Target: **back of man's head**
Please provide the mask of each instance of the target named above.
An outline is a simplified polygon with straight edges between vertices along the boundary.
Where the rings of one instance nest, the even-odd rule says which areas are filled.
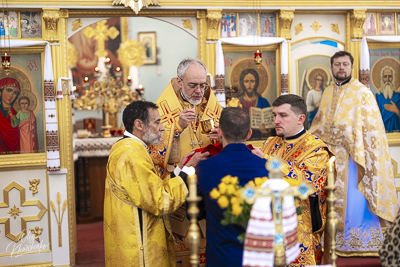
[[[221,130],[224,137],[228,143],[240,143],[245,142],[250,128],[250,118],[248,114],[244,109],[236,107],[227,107],[222,110],[219,122],[219,127]]]
[[[126,107],[123,112],[122,117],[123,123],[126,130],[131,133],[133,132],[134,121],[137,119],[141,120],[147,127],[149,124],[149,109],[158,109],[158,107],[155,103],[147,101],[143,101],[139,100],[141,101],[135,101],[126,106]]]
[[[291,105],[291,109],[295,114],[299,115],[303,114],[306,115],[307,113],[307,106],[304,99],[301,97],[297,95],[291,94],[285,94],[287,95],[282,95],[277,98],[272,104],[273,107],[277,107],[280,106],[284,104],[289,104]]]

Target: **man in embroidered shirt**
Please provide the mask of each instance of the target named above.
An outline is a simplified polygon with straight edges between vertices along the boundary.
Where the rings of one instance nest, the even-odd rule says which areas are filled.
[[[326,217],[326,193],[324,189],[326,182],[327,174],[326,167],[331,154],[325,143],[306,130],[303,125],[306,118],[307,108],[304,99],[296,95],[290,94],[278,97],[273,103],[273,114],[275,118],[274,122],[277,136],[268,138],[263,146],[262,151],[258,150],[253,152],[268,159],[271,156],[276,156],[282,159],[285,163],[283,170],[284,174],[287,178],[307,182],[312,188],[312,193],[307,200],[297,201],[295,205],[303,208],[301,213],[298,217],[298,231],[300,246],[300,255],[288,266],[295,266],[316,265],[321,263],[322,256],[321,235],[325,227]]]
[[[137,101],[128,105],[123,112],[123,121],[125,128],[124,138],[115,143],[111,149],[107,167],[107,173],[104,204],[104,226],[105,260],[106,266],[151,266],[164,267],[175,266],[176,262],[174,253],[172,233],[167,215],[180,207],[185,201],[188,191],[184,181],[186,167],[183,168],[181,173],[179,168],[175,173],[180,175],[173,178],[167,177],[163,180],[157,175],[156,170],[148,152],[148,145],[159,143],[164,129],[156,106],[153,102]],[[181,168],[190,154],[183,157]],[[187,164],[196,165],[196,162],[188,162]],[[192,157],[191,161],[197,159]]]
[[[336,207],[339,223],[336,237],[337,247],[337,254],[341,256],[378,256],[377,252],[382,243],[381,222],[384,226],[387,221],[393,222],[398,208],[398,204],[391,160],[388,150],[388,143],[382,118],[376,101],[371,91],[356,79],[351,77],[354,59],[351,54],[345,51],[340,51],[331,56],[331,70],[336,81],[325,89],[321,101],[320,108],[309,131],[313,133],[324,141],[336,156],[335,168],[337,175],[335,185]]]

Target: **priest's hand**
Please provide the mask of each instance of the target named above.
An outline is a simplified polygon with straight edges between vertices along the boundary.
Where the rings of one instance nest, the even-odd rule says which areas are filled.
[[[264,153],[257,147],[253,147],[253,149],[251,151],[252,153],[262,158],[264,158]]]
[[[195,167],[198,163],[199,162],[206,159],[210,156],[210,153],[208,152],[203,152],[205,153],[199,152],[197,152],[193,154],[193,155],[190,159],[185,165],[185,166],[192,167],[190,166]]]
[[[210,133],[206,135],[206,136],[212,140],[220,141],[220,142],[222,141],[218,139],[218,132],[219,124],[215,124],[214,127],[215,128],[212,128]]]
[[[186,129],[190,123],[196,120],[195,108],[191,108],[193,109],[185,109],[181,111],[179,115],[179,119],[178,123],[182,130]]]

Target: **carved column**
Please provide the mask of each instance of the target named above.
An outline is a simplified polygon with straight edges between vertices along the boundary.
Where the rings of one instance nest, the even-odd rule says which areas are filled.
[[[58,27],[58,22],[60,18],[60,9],[58,8],[43,8],[43,19],[45,23],[45,27],[46,29],[44,39],[49,42],[59,42],[59,38],[57,33]]]
[[[291,25],[293,21],[294,17],[294,9],[289,9],[285,10],[280,10],[279,18],[280,28],[280,37],[282,37],[288,40],[291,40],[291,35],[290,31]]]
[[[366,17],[366,9],[353,9],[351,13],[351,38],[354,39],[361,39],[363,36],[363,29],[362,29],[364,21]]]
[[[220,36],[219,32],[219,28],[221,16],[222,9],[209,9],[207,10],[208,28],[207,41],[214,41],[218,40]]]

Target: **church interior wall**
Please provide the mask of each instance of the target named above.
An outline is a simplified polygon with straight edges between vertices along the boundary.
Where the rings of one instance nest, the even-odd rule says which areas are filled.
[[[219,0],[200,3],[190,0],[183,6],[181,1],[163,1],[161,7],[144,8],[137,16],[129,8],[110,6],[112,2],[104,0],[98,1],[88,0],[83,7],[81,1],[62,1],[57,4],[48,0],[32,3],[25,0],[8,1],[8,8],[18,10],[38,10],[47,14],[47,19],[42,19],[43,36],[39,39],[50,41],[53,60],[55,85],[59,77],[69,77],[67,43],[72,33],[72,22],[80,18],[82,23],[81,29],[103,19],[119,16],[128,18],[127,39],[136,39],[139,32],[156,32],[157,40],[157,63],[152,65],[143,65],[139,67],[138,76],[145,89],[144,95],[147,100],[155,101],[172,77],[176,76],[176,66],[184,56],[198,57],[204,60],[209,67],[211,73],[215,75],[215,44],[220,36],[220,21],[218,17],[224,10],[235,12],[250,12],[258,7],[269,12],[277,12],[277,37],[287,33],[289,56],[289,92],[298,94],[301,87],[308,83],[303,78],[305,66],[301,69],[298,63],[311,56],[328,57],[338,50],[348,50],[356,57],[354,76],[359,77],[360,42],[362,35],[360,23],[365,12],[400,12],[400,1],[385,1],[384,6],[376,1],[350,1],[346,2],[326,1],[318,7],[313,6],[314,2],[293,0],[284,7],[281,1],[268,1],[260,0],[250,8],[245,2]],[[49,172],[46,168],[46,159],[44,155],[1,155],[0,168],[0,265],[71,266],[75,264],[76,241],[75,222],[75,193],[72,128],[72,101],[68,90],[61,93],[64,98],[57,100],[58,131],[61,160],[61,169],[57,172]],[[395,179],[398,195],[400,200],[400,133],[391,133],[387,135],[389,140],[389,149],[395,168]],[[11,257],[10,248],[20,245],[23,249],[30,241],[36,248],[18,257]],[[88,117],[102,119],[102,113],[97,111],[75,111],[75,120],[81,120]],[[26,230],[27,237],[20,241],[6,233],[18,234]],[[190,19],[194,29],[189,30],[183,26],[182,19]],[[40,179],[37,193],[33,193],[32,179]],[[338,47],[314,42],[327,41],[337,42]],[[9,195],[10,206],[6,206],[5,188]],[[22,206],[21,195],[23,191],[27,205]],[[318,31],[311,26],[316,22],[322,26]],[[293,18],[284,19],[282,14],[293,14]],[[21,229],[23,219],[27,221],[25,229]],[[397,16],[396,33],[400,32]],[[354,9],[360,10],[361,15],[357,15]],[[400,48],[400,42],[393,45]],[[119,114],[118,121],[122,122]],[[325,60],[322,65],[327,65]]]

